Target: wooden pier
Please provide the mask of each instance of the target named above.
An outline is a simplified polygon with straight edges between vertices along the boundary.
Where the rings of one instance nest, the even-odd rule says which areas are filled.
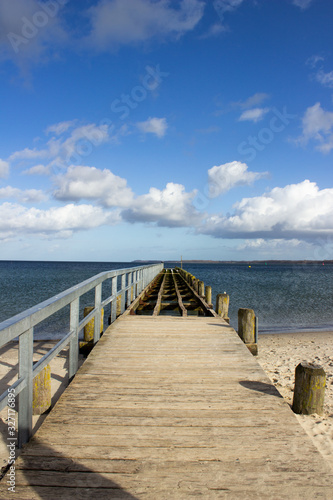
[[[7,474],[0,483],[0,498],[64,500],[75,499],[182,500],[190,498],[244,500],[333,499],[333,472],[298,422],[289,406],[280,395],[236,332],[203,298],[203,284],[184,271],[170,272],[162,271],[140,294],[136,293],[139,280],[122,278],[122,289],[118,293],[123,308],[125,303],[130,306],[104,333],[36,434],[24,447],[15,464],[15,493],[8,491]],[[111,302],[111,318],[115,316],[117,295],[114,290],[112,297],[103,302]],[[71,300],[75,290],[65,295]],[[95,306],[95,314],[102,312]],[[91,287],[99,283],[93,280]]]
[[[183,317],[124,315],[109,327],[39,430],[23,450],[16,463],[16,486],[14,499],[150,499],[155,500],[200,497],[206,499],[333,499],[333,474],[298,422],[290,409],[236,333],[224,320],[214,317]],[[0,485],[0,498],[10,498],[4,478]]]

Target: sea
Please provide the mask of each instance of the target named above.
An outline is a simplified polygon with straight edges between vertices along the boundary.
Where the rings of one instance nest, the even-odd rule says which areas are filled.
[[[252,308],[258,317],[259,334],[268,333],[303,331],[333,331],[333,263],[311,262],[267,262],[250,263],[184,263],[182,267],[212,287],[213,303],[217,294],[226,292],[230,297],[229,315],[231,325],[237,330],[237,316],[239,308]],[[0,261],[0,322],[5,320],[103,271],[133,267],[139,265],[137,262],[74,262]],[[35,330],[35,338],[52,340],[61,338],[68,330],[69,308],[66,308],[41,324]],[[92,294],[88,294],[81,302],[81,314],[84,306],[93,304],[94,299]],[[164,262],[166,268],[172,268],[179,264]]]

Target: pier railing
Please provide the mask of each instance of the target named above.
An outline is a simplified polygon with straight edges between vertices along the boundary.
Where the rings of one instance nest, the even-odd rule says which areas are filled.
[[[121,314],[164,267],[163,263],[157,264],[103,272],[25,311],[11,318],[0,323],[0,348],[17,337],[19,342],[18,367],[18,379],[0,397],[0,411],[8,405],[8,394],[17,397],[18,423],[18,446],[20,447],[31,438],[32,430],[32,418],[33,380],[56,355],[69,344],[69,380],[73,377],[78,369],[79,351],[79,333],[94,317],[94,343],[98,342],[100,335],[101,311],[106,305],[111,304],[111,323],[116,319],[117,311],[117,297],[121,296]],[[34,328],[40,323],[68,305],[70,306],[69,317],[69,330],[57,344],[35,364],[33,364],[33,350]],[[95,290],[95,302],[94,309],[80,321],[80,298],[90,290]],[[111,293],[106,299],[102,300],[102,288],[107,280],[111,280]],[[118,281],[120,281],[120,287],[118,290]]]

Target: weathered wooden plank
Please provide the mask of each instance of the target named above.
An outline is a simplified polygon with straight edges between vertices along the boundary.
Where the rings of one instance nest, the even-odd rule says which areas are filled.
[[[288,406],[275,389],[235,332],[219,318],[185,318],[126,316],[118,319],[106,332],[31,442],[23,451],[16,463],[17,468],[15,497],[23,500],[39,498],[57,499],[88,498],[144,499],[159,500],[174,498],[178,500],[200,496],[206,499],[295,499],[332,498],[333,474],[299,424]],[[0,498],[7,498],[6,484],[0,482]]]

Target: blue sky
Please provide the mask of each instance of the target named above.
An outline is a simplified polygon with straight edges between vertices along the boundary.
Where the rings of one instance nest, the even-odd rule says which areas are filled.
[[[0,7],[1,144],[0,149],[0,259],[50,260],[127,261],[138,259],[196,259],[229,260],[271,259],[333,259],[333,52],[333,3],[329,0],[80,0],[1,0]]]

